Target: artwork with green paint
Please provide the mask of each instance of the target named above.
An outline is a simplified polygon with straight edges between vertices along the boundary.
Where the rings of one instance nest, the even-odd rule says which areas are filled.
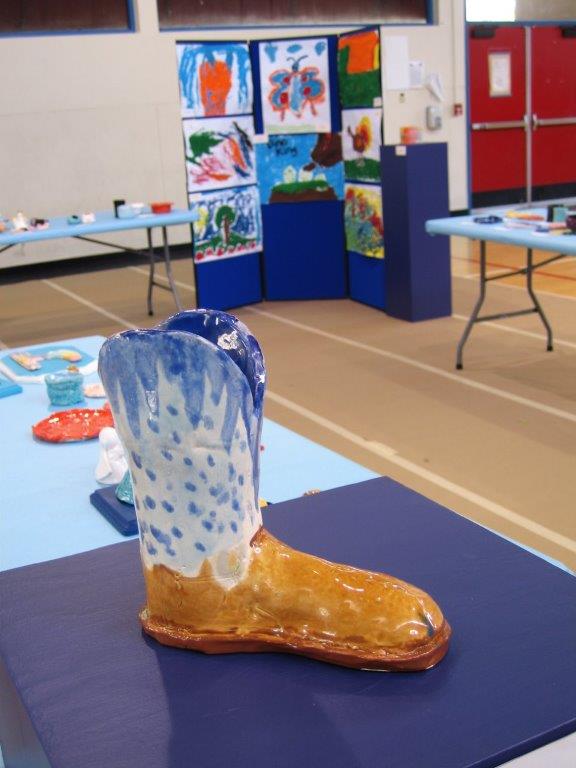
[[[380,187],[375,185],[353,184],[347,184],[345,192],[345,229],[347,250],[370,257],[380,259],[384,257],[384,249],[383,238],[384,232],[382,210],[382,200]]]
[[[256,159],[260,191],[263,203],[305,202],[343,199],[344,189],[344,178],[342,156],[342,142],[339,134],[292,134],[290,135],[270,135],[266,144],[257,144],[256,149]]]
[[[189,193],[226,187],[252,184],[256,183],[253,137],[254,131],[253,118],[249,116],[183,120],[188,188]]]
[[[260,201],[258,189],[255,185],[189,195],[189,208],[197,213],[197,218],[193,225],[194,231],[194,255],[196,263],[224,258],[239,256],[262,250],[262,231]]]
[[[349,180],[364,181],[375,183],[380,182],[380,168],[379,155],[382,142],[382,109],[356,109],[342,111],[342,136],[345,178]]]
[[[338,43],[338,67],[339,85],[341,105],[345,108],[381,106],[382,91],[380,69],[380,39],[378,29],[374,28],[340,36]]]

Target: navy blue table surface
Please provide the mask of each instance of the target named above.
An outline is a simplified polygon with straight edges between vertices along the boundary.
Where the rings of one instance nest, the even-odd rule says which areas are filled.
[[[297,548],[366,568],[387,571],[423,587],[438,600],[453,628],[451,648],[443,663],[428,672],[383,674],[344,669],[294,656],[270,654],[211,656],[161,646],[141,633],[136,614],[145,597],[136,541],[1,573],[0,652],[53,768],[221,768],[293,768],[297,766],[340,768],[489,768],[576,730],[576,579],[535,556],[384,477],[274,506],[264,512],[267,529]]]

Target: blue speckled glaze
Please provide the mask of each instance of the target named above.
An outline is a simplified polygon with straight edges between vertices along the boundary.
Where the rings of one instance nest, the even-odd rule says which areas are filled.
[[[222,568],[221,578],[230,580],[218,555],[236,548],[241,562],[248,542],[261,523],[258,501],[260,438],[266,372],[259,345],[243,324],[227,313],[199,309],[175,315],[154,329],[128,331],[112,337],[103,345],[98,368],[113,411],[116,426],[129,458],[142,541],[142,554],[146,565],[161,564],[195,575],[205,558],[213,558],[213,568]]]

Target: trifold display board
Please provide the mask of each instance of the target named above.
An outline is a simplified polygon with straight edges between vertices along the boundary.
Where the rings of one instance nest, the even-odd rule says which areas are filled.
[[[177,54],[189,205],[198,215],[194,227],[194,256],[198,306],[223,309],[268,299],[352,298],[384,310],[386,306],[386,272],[380,154],[383,126],[379,28],[371,27],[340,35],[235,42],[177,41]]]

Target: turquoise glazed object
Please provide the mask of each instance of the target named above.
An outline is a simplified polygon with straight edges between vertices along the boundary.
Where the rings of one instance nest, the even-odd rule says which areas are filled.
[[[134,506],[134,502],[133,489],[129,471],[126,472],[121,482],[117,486],[115,492],[116,498],[120,501],[125,504]]]
[[[83,389],[83,375],[78,371],[71,371],[68,370],[46,375],[45,379],[48,395],[51,405],[58,406],[68,406],[83,402],[84,398]]]

